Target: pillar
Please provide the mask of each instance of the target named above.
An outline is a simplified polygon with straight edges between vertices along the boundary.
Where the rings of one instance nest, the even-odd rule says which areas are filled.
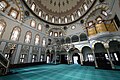
[[[83,60],[84,62],[83,57],[83,55],[82,52],[79,53],[80,57],[81,67],[83,64]]]
[[[14,62],[14,64],[17,64],[19,60],[20,53],[21,51],[22,45],[18,45],[15,57]]]
[[[93,57],[94,57],[95,67],[98,68],[98,66],[95,55],[94,49],[92,49]]]
[[[112,69],[115,69],[115,67],[112,61],[109,50],[107,47],[106,49],[109,59]]]

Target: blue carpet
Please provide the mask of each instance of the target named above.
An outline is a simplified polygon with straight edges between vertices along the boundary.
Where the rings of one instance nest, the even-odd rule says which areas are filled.
[[[107,70],[95,69],[94,67],[88,66],[72,65],[66,65],[63,64],[59,65],[43,65],[31,67],[21,68],[14,69],[11,71],[16,72],[17,72],[16,74],[8,75],[9,76],[4,76],[0,77],[0,80],[120,80],[120,71]]]

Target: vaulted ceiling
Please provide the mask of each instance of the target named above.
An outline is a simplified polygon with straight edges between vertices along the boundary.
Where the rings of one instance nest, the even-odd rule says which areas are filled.
[[[56,25],[64,25],[73,23],[79,20],[85,16],[85,15],[92,7],[96,1],[97,0],[30,0],[32,1],[26,0],[25,4],[31,9],[31,7],[32,9],[33,7],[32,12],[42,20],[48,23]]]

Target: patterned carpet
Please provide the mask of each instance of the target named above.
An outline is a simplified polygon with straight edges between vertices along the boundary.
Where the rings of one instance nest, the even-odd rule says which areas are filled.
[[[72,65],[67,65],[62,64],[58,65],[43,65],[31,67],[21,68],[11,70],[16,73],[11,75],[5,76],[0,77],[0,80],[120,80],[120,71],[107,70],[95,69],[94,67],[88,66]]]

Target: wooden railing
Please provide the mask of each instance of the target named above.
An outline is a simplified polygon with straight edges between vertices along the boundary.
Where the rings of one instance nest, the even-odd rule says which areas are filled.
[[[86,27],[88,34],[88,36],[92,36],[98,34],[98,33],[109,32],[113,32],[117,31],[117,25],[115,23],[114,19],[110,19],[112,20],[104,20],[100,23],[95,23],[90,27]]]

